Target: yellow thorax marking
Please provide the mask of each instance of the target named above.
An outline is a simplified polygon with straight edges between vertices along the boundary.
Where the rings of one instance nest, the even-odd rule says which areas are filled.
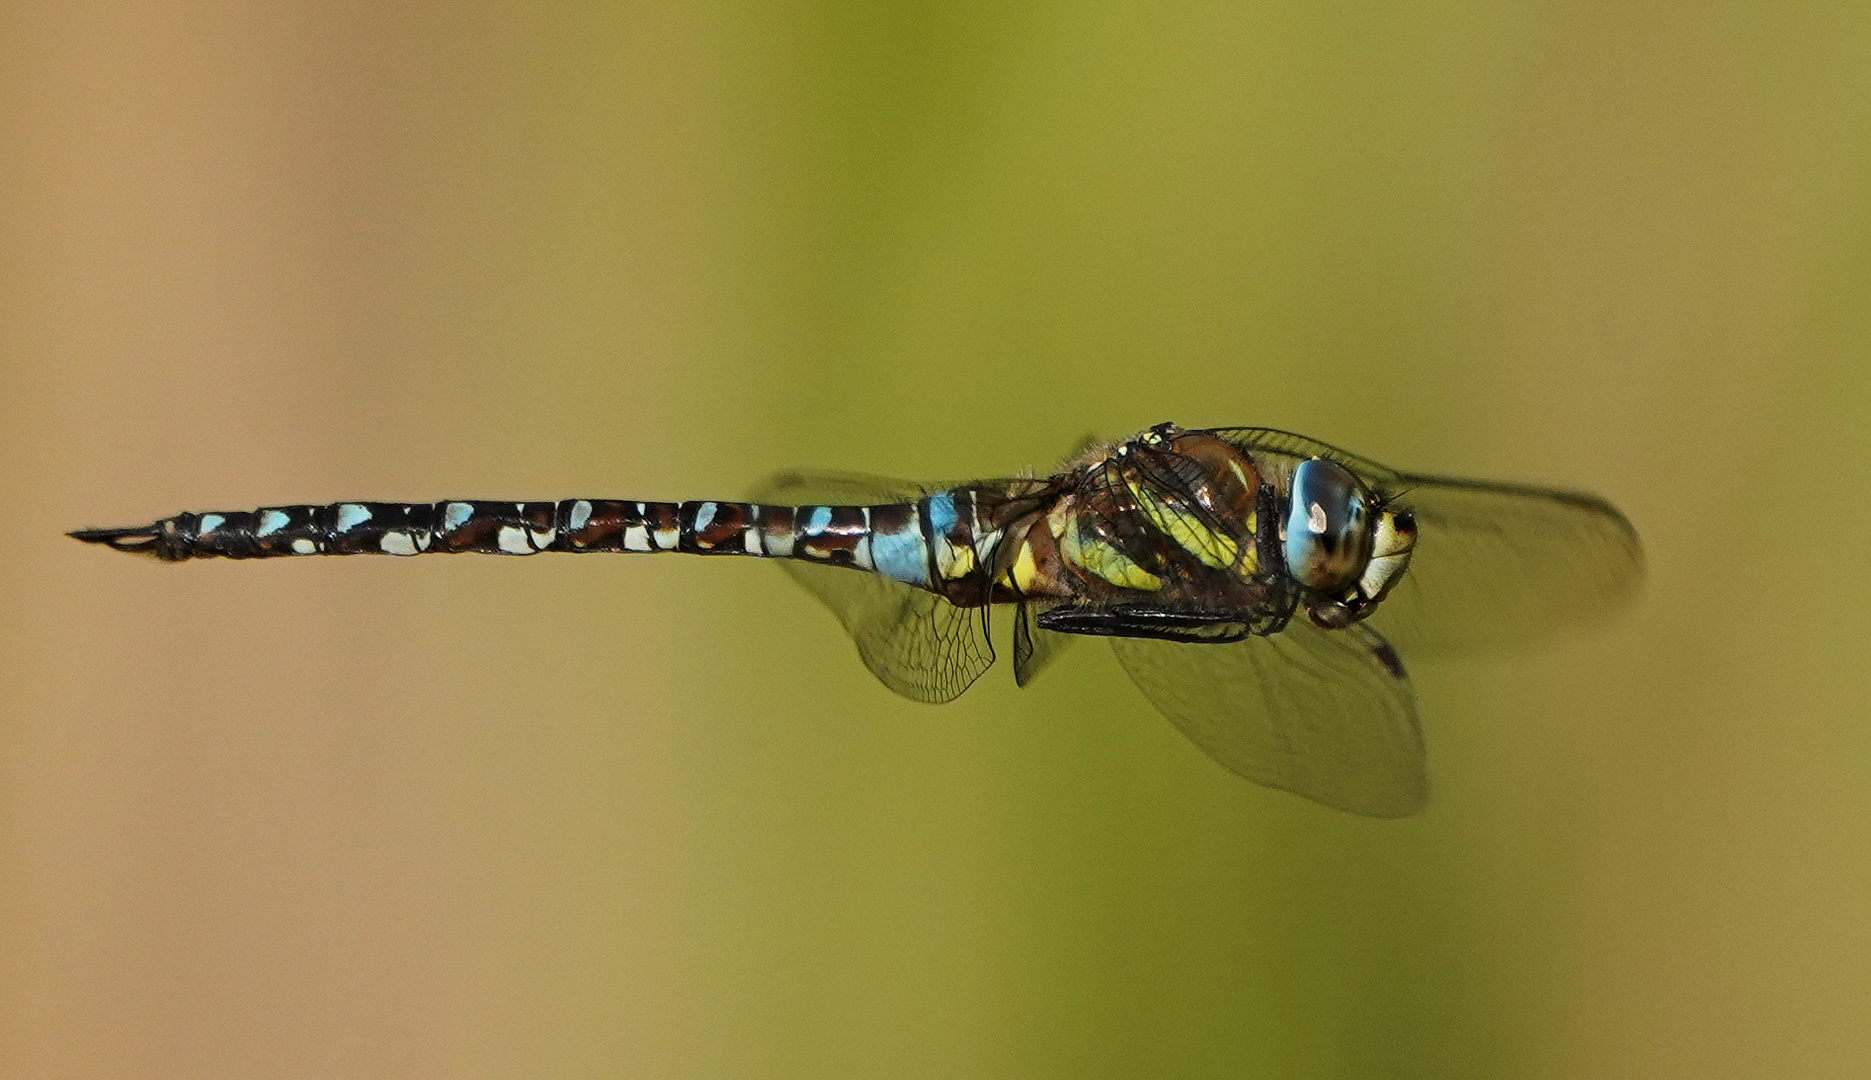
[[[1125,483],[1138,506],[1156,527],[1164,532],[1203,563],[1214,568],[1224,570],[1233,568],[1241,558],[1241,547],[1230,537],[1211,529],[1189,512],[1169,506],[1154,490],[1126,475]]]
[[[949,580],[965,578],[975,568],[975,553],[972,546],[957,546],[945,540],[941,543],[946,558],[939,557],[938,569],[942,577]]]
[[[1069,562],[1119,587],[1142,591],[1154,591],[1161,588],[1163,581],[1160,577],[1145,570],[1116,548],[1101,540],[1086,540],[1081,536],[1076,519],[1068,519],[1065,532],[1061,540],[1061,554]]]
[[[1019,550],[1011,569],[1011,577],[1016,588],[1023,594],[1030,591],[1038,571],[1031,544],[1022,539],[1019,543]]]
[[[1055,540],[1062,538],[1066,530],[1068,520],[1072,512],[1073,500],[1064,498],[1058,500],[1048,514],[1047,520],[1048,530]]]

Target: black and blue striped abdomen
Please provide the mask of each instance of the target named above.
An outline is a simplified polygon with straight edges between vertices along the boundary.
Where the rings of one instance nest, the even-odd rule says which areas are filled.
[[[434,503],[347,502],[264,507],[256,510],[182,513],[139,528],[79,530],[75,537],[173,561],[207,557],[243,559],[309,555],[464,553],[527,555],[545,552],[684,553],[797,559],[873,572],[912,585],[950,592],[984,577],[985,553],[999,537],[976,522],[974,492],[963,489],[933,493],[917,501],[876,505],[772,505],[724,501],[666,502],[586,499],[534,502],[451,500]]]

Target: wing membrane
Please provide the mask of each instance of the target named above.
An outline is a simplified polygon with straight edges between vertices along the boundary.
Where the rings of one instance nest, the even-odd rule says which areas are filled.
[[[1226,644],[1194,644],[1135,638],[1112,638],[1113,649],[1128,674],[1154,707],[1219,764],[1256,783],[1285,790],[1334,808],[1371,817],[1400,818],[1422,810],[1430,796],[1425,754],[1410,684],[1395,654],[1375,631],[1362,626],[1330,632],[1296,620],[1279,634]]]
[[[1420,533],[1407,571],[1369,621],[1406,655],[1413,657],[1496,651],[1534,644],[1606,617],[1636,598],[1645,571],[1641,545],[1629,521],[1610,503],[1589,494],[1534,487],[1405,474],[1314,440],[1270,429],[1228,429],[1223,435],[1245,448],[1304,457],[1327,456],[1354,470],[1382,500],[1414,512]]]
[[[1644,567],[1642,548],[1630,523],[1610,503],[1586,494],[1412,476],[1395,502],[1414,511],[1420,534],[1407,571],[1369,620],[1409,654],[1415,656],[1496,651],[1534,644],[1607,617],[1636,598]]]
[[[915,700],[939,704],[961,695],[996,659],[986,626],[986,609],[961,609],[935,594],[868,572],[782,559],[779,565],[832,611],[852,637],[866,666],[890,689]],[[754,497],[767,503],[861,505],[912,500],[944,487],[843,472],[787,472],[763,484]]]
[[[1214,429],[1216,434],[1250,451],[1264,451],[1303,459],[1318,456],[1328,457],[1358,473],[1368,484],[1380,490],[1393,489],[1402,480],[1402,474],[1379,463],[1317,440],[1277,429],[1243,427]]]

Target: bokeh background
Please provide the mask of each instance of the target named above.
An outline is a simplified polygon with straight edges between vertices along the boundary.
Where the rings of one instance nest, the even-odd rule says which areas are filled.
[[[65,3],[0,9],[0,1074],[24,1077],[446,1076],[821,1077],[1848,1077],[1871,1063],[1871,373],[1871,8],[1856,3],[890,4]],[[832,618],[769,565],[687,559],[367,559],[163,566],[76,545],[60,532],[192,510],[346,498],[732,497],[788,465],[942,478],[1046,467],[1087,432],[1115,435],[1161,420],[1292,427],[1406,468],[1583,486],[1616,500],[1645,536],[1652,572],[1642,606],[1604,632],[1530,657],[1416,670],[1439,789],[1428,815],[1402,824],[1355,820],[1233,779],[1149,710],[1102,648],[1081,648],[1025,692],[1000,668],[958,703],[934,709],[896,699],[865,672]]]

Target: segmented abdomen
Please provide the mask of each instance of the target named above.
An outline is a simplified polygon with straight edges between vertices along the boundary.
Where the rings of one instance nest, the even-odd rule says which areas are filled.
[[[446,501],[430,504],[360,502],[266,507],[251,511],[183,513],[142,528],[81,530],[74,536],[175,561],[201,557],[256,558],[308,555],[467,553],[525,555],[551,551],[649,553],[669,551],[799,559],[869,571],[917,586],[951,592],[985,589],[986,555],[1000,534],[983,528],[976,517],[973,491],[937,492],[915,502],[877,505],[770,505],[723,501],[655,502],[569,498],[558,502]]]

